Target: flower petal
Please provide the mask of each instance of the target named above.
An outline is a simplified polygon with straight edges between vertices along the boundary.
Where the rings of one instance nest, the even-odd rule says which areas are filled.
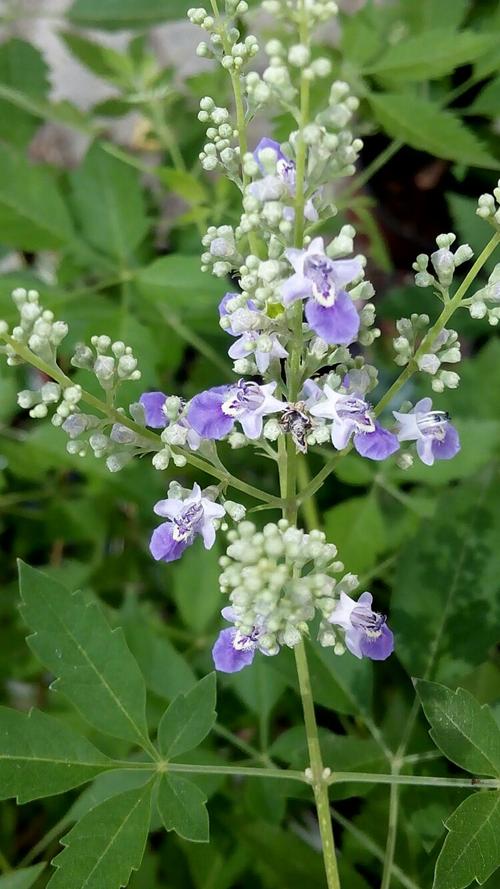
[[[222,406],[232,388],[231,386],[222,386],[204,391],[193,398],[188,408],[187,419],[190,425],[202,438],[216,440],[224,438],[233,429],[235,419],[226,415],[222,411]]]
[[[241,650],[235,649],[233,644],[236,633],[235,628],[226,628],[220,632],[218,637],[212,649],[212,656],[215,667],[219,672],[233,673],[241,670],[252,663],[255,653],[255,649]]]
[[[342,291],[337,295],[334,305],[327,307],[321,306],[315,299],[311,299],[307,302],[305,312],[307,320],[314,332],[329,344],[349,344],[355,340],[359,331],[360,321],[357,311],[352,301],[346,293]]]
[[[359,257],[351,259],[337,260],[332,261],[332,276],[337,288],[341,288],[354,280],[361,277],[363,273],[363,266]]]
[[[142,394],[139,400],[144,410],[146,426],[153,428],[165,428],[168,424],[168,419],[163,411],[163,407],[167,398],[166,394],[156,391]]]
[[[392,631],[384,624],[381,628],[379,636],[373,637],[363,632],[360,641],[360,647],[362,655],[373,660],[384,660],[388,658],[394,650],[394,639]]]
[[[446,431],[445,437],[442,441],[434,440],[432,448],[435,458],[439,460],[448,460],[453,458],[460,451],[461,447],[459,435],[454,425],[448,424]]]
[[[357,432],[354,437],[354,445],[357,451],[361,456],[378,461],[383,460],[399,450],[399,442],[397,436],[382,427],[377,423],[375,431],[368,433]]]
[[[169,562],[175,561],[180,558],[184,551],[193,542],[193,538],[181,541],[177,541],[173,539],[173,531],[171,523],[167,522],[155,529],[152,535],[150,543],[150,551],[154,559]]]
[[[297,272],[284,282],[281,289],[281,295],[284,305],[287,306],[299,299],[306,299],[312,295],[312,285],[308,278]]]

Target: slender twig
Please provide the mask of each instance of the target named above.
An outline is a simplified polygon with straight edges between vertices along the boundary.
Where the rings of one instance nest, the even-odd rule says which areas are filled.
[[[175,763],[169,763],[164,765],[166,771],[182,773],[201,774],[215,774],[249,778],[270,778],[291,780],[303,783],[307,783],[307,779],[304,772],[289,769],[248,767],[227,765],[222,766]]]
[[[328,779],[328,784],[335,784],[351,782],[356,783],[423,786],[436,787],[448,787],[474,789],[500,789],[500,779],[479,778],[475,777],[458,778],[410,775],[369,773],[345,772],[337,772],[331,774]]]
[[[343,829],[350,833],[359,843],[362,846],[381,862],[384,861],[385,854],[381,847],[370,837],[342,815],[336,810],[331,808],[331,816]],[[393,862],[391,871],[393,875],[401,884],[406,889],[422,889],[412,880]]]
[[[398,824],[400,796],[400,789],[398,783],[392,783],[390,788],[389,817],[382,878],[381,883],[381,889],[390,889],[391,879],[396,847]],[[392,777],[398,777],[399,761],[394,760],[392,767]]]

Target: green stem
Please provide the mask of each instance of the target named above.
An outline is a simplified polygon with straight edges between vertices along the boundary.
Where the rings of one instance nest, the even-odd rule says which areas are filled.
[[[180,172],[186,172],[187,168],[182,154],[175,138],[165,121],[161,104],[159,101],[151,101],[147,106],[158,138],[162,147],[166,149],[170,155],[174,168]]]
[[[266,753],[262,752],[219,723],[214,724],[212,731],[216,734],[223,738],[254,760],[262,763],[267,768],[276,768],[274,761]]]
[[[165,764],[165,771],[192,774],[209,774],[230,775],[248,778],[252,778],[256,777],[263,778],[286,779],[303,783],[307,783],[307,779],[304,772],[296,770],[290,770],[275,768],[263,768],[236,766],[197,765],[193,764],[173,763]]]
[[[325,779],[324,770],[312,695],[309,671],[304,643],[300,642],[294,649],[301,696],[303,708],[313,787],[323,851],[323,855],[328,889],[340,889],[340,885],[329,805],[328,784]]]
[[[331,809],[332,818],[345,830],[349,832],[357,841],[362,846],[381,862],[383,863],[385,855],[384,851],[363,831],[358,828],[347,819],[334,809]],[[392,866],[392,874],[400,883],[406,889],[422,889],[412,880],[394,863]]]
[[[238,490],[253,498],[279,509],[283,506],[281,499],[262,491],[255,487],[240,480],[225,470],[215,466],[187,451],[176,448],[176,452],[181,453],[189,464],[221,481],[225,485]],[[160,451],[163,447],[163,443],[160,437],[148,429],[136,423],[131,419],[85,390],[82,391],[82,401],[113,421],[126,427],[152,444],[152,450]],[[60,384],[63,389],[73,385],[73,381],[56,365],[49,364],[36,356],[29,348],[15,340],[7,334],[1,334],[0,339],[9,344],[12,348],[26,363],[30,364]]]
[[[383,871],[381,885],[381,889],[390,889],[394,859],[396,847],[400,796],[400,791],[398,783],[392,783],[390,789],[389,816],[386,845],[383,867]],[[393,763],[393,772],[391,777],[396,777],[398,774],[396,763]]]
[[[500,243],[500,233],[496,232],[492,237],[479,256],[455,294],[445,306],[439,317],[422,341],[413,359],[388,390],[375,408],[375,415],[378,416],[400,390],[405,385],[418,369],[417,361],[425,352],[429,351],[438,335],[443,329],[450,318],[459,307],[464,296],[491,255]],[[332,472],[340,459],[352,450],[352,444],[346,448],[334,454],[301,494],[300,499],[301,504],[309,497],[313,496]]]
[[[222,375],[226,379],[234,380],[234,375],[227,363],[213,347],[183,322],[180,318],[165,307],[161,307],[160,311],[165,321],[177,335],[194,348],[197,352],[205,357]]]
[[[327,784],[334,784],[350,782],[357,783],[422,786],[439,787],[448,787],[474,789],[500,789],[500,779],[478,778],[474,777],[460,778],[407,775],[401,775],[395,772],[391,774],[347,772],[339,772],[331,774],[327,780]]]

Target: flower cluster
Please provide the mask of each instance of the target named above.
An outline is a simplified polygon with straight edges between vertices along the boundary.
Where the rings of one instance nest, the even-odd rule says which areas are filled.
[[[256,651],[275,656],[283,645],[293,647],[308,633],[312,619],[319,616],[318,642],[341,654],[345,647],[357,657],[386,658],[394,643],[384,617],[373,610],[369,591],[352,600],[358,580],[349,574],[335,578],[344,568],[336,559],[336,549],[319,530],[307,534],[286,520],[259,529],[244,520],[245,507],[225,497],[230,485],[290,514],[291,495],[282,501],[231,476],[222,462],[218,448],[253,446],[277,464],[282,490],[286,487],[286,462],[320,444],[343,454],[353,447],[361,457],[380,462],[399,454],[400,465],[410,466],[415,454],[427,465],[454,457],[460,449],[459,436],[448,415],[427,397],[401,404],[394,396],[414,372],[428,374],[434,393],[459,386],[459,374],[447,367],[461,361],[457,332],[446,326],[454,310],[466,306],[474,319],[486,317],[493,326],[500,321],[500,265],[496,267],[487,284],[468,299],[460,287],[451,295],[456,269],[473,256],[468,244],[453,251],[454,234],[439,235],[436,252],[416,257],[416,286],[433,288],[445,311],[432,328],[427,315],[415,313],[398,321],[394,347],[402,375],[378,405],[372,399],[379,375],[362,350],[376,341],[374,288],[366,276],[366,258],[355,254],[355,229],[345,224],[329,242],[320,233],[335,216],[332,184],[337,177],[352,175],[361,144],[349,128],[359,102],[344,82],[334,81],[324,107],[312,113],[311,82],[329,75],[330,62],[313,56],[304,33],[336,12],[332,0],[307,0],[307,24],[296,43],[297,7],[293,0],[265,0],[264,5],[283,22],[282,38],[266,45],[269,63],[262,73],[248,69],[260,46],[252,34],[243,38],[231,18],[247,12],[246,0],[225,0],[225,15],[213,15],[201,7],[189,11],[190,20],[204,29],[209,38],[199,46],[200,54],[218,61],[229,74],[235,95],[235,115],[207,95],[201,99],[199,117],[207,126],[207,141],[200,156],[205,170],[223,172],[240,188],[242,210],[234,225],[210,226],[203,238],[202,269],[221,279],[220,324],[228,339],[228,354],[234,363],[235,381],[210,388],[188,400],[159,391],[147,392],[127,409],[117,405],[123,382],[139,380],[138,362],[130,347],[103,334],[77,346],[70,365],[93,375],[106,396],[102,402],[65,374],[57,363],[57,350],[67,332],[67,325],[41,306],[36,291],[13,291],[20,321],[11,329],[0,321],[0,339],[9,364],[29,362],[40,372],[39,386],[19,392],[18,401],[34,418],[48,417],[67,434],[70,453],[104,457],[111,472],[121,469],[134,457],[149,454],[157,471],[192,464],[218,479],[218,486],[185,488],[174,481],[154,510],[164,521],[153,531],[150,547],[154,560],[174,562],[200,537],[206,549],[213,546],[218,530],[233,521],[227,553],[222,560],[221,588],[232,601],[222,614],[232,625],[221,632],[213,650],[217,669],[235,671],[250,663]],[[268,137],[250,145],[246,127],[259,107],[292,115],[298,126],[283,143]],[[479,214],[498,229],[500,188],[480,198]]]
[[[344,652],[344,644],[356,657],[366,656],[375,660],[385,659],[393,651],[393,639],[384,616],[372,611],[372,596],[365,591],[357,603],[347,595],[358,587],[357,577],[347,573],[338,580],[331,575],[343,573],[344,567],[337,559],[337,548],[328,543],[322,531],[312,531],[310,535],[282,520],[277,524],[267,524],[260,532],[252,522],[242,522],[237,529],[229,532],[227,554],[221,558],[221,590],[229,595],[231,606],[222,609],[223,618],[233,625],[221,631],[212,650],[216,669],[226,672],[237,672],[251,663],[257,651],[268,656],[277,654],[283,645],[293,648],[309,631],[309,625],[318,612],[320,617],[318,636],[321,645],[333,647],[338,654]]]

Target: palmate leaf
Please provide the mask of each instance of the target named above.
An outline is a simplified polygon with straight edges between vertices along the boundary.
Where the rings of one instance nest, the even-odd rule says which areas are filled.
[[[200,681],[186,694],[181,694],[173,700],[163,716],[158,729],[158,739],[161,752],[166,758],[171,758],[193,749],[199,745],[210,731],[216,719],[216,674],[213,672]]]
[[[412,93],[384,93],[372,94],[367,97],[377,121],[392,138],[399,139],[416,149],[447,160],[488,169],[500,169],[500,161],[487,152],[471,130],[467,129],[459,118],[453,113],[440,107],[431,101],[420,97]]]
[[[12,872],[0,876],[0,889],[30,889],[44,870],[46,866],[44,862],[27,868],[22,868]]]
[[[51,889],[119,889],[128,885],[132,871],[139,869],[143,857],[150,824],[153,781],[146,786],[120,794],[111,798],[89,811],[61,841],[65,847],[52,862],[58,869],[47,884]]]
[[[33,710],[28,714],[0,706],[0,799],[15,797],[19,803],[64,792],[90,780],[109,767],[110,760],[85,738],[63,723],[40,711]]]
[[[402,40],[395,45],[389,47],[382,57],[375,63],[364,69],[364,73],[373,74],[382,78],[401,81],[426,80],[440,77],[460,66],[473,61],[495,46],[497,39],[495,35],[478,34],[471,31],[458,32],[449,28],[436,28]]]
[[[439,684],[420,680],[417,684],[417,689],[425,714],[431,725],[430,736],[446,757],[462,768],[474,774],[492,776],[500,776],[500,729],[488,705],[481,706],[469,692],[460,688],[454,691]]]
[[[486,790],[467,797],[446,821],[446,827],[449,832],[437,861],[434,880],[433,889],[466,889],[475,879],[481,886],[500,865],[500,793]]]
[[[209,842],[209,819],[206,807],[206,797],[202,790],[191,781],[176,774],[167,773],[162,776],[158,793],[158,809],[163,823],[167,831],[173,830],[180,836],[187,840],[194,842]]]
[[[500,619],[499,581],[500,571],[500,553],[498,547],[500,531],[500,475],[496,469],[487,469],[477,478],[461,484],[438,500],[436,516],[432,523],[423,524],[419,532],[400,553],[395,573],[390,618],[397,642],[396,653],[410,675],[450,683],[456,682],[484,659],[489,647],[497,642]]]
[[[121,629],[111,630],[97,602],[87,603],[81,592],[71,593],[46,575],[21,562],[19,568],[23,618],[34,634],[28,638],[28,644],[37,657],[57,678],[52,687],[64,693],[89,723],[102,732],[142,745],[147,742],[148,735],[145,712],[146,691],[144,681],[137,664],[127,646]]]

